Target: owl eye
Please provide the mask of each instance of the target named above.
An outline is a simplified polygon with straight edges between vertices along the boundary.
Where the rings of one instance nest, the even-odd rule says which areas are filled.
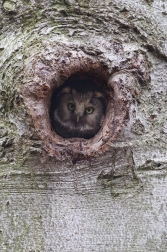
[[[94,110],[95,109],[91,107],[87,107],[89,108],[86,108],[85,112],[88,114],[92,114]]]
[[[68,108],[70,111],[74,111],[75,107],[76,106],[72,103],[68,103]]]

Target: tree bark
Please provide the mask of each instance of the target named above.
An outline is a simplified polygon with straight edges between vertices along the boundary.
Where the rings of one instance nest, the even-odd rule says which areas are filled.
[[[167,178],[166,174],[167,152],[167,100],[166,95],[167,65],[167,33],[164,28],[167,23],[167,4],[163,1],[137,1],[127,0],[101,1],[75,0],[31,2],[10,0],[3,0],[0,9],[0,81],[0,160],[1,216],[0,237],[1,251],[20,252],[54,251],[65,252],[96,251],[141,252],[146,251],[165,252],[167,248],[167,209],[166,188]],[[108,106],[105,121],[99,133],[91,140],[77,139],[63,139],[54,132],[51,127],[49,113],[51,96],[54,90],[73,74],[87,75],[105,88],[108,99]]]

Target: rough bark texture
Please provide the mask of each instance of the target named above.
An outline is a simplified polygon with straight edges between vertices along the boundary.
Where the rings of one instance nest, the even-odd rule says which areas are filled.
[[[128,252],[165,252],[167,248],[167,178],[166,174],[167,154],[167,100],[166,96],[167,66],[167,33],[165,29],[167,22],[167,3],[163,1],[130,0],[82,1],[69,0],[59,1],[25,1],[5,0],[1,2],[0,13],[0,175],[1,201],[0,210],[1,214],[0,237],[1,251],[10,252],[64,251],[75,252],[109,251]],[[107,115],[102,129],[94,139],[86,141],[76,140],[63,140],[51,130],[49,115],[50,98],[54,88],[60,85],[72,74],[87,73],[106,87],[109,102]],[[113,103],[109,100],[113,94]]]

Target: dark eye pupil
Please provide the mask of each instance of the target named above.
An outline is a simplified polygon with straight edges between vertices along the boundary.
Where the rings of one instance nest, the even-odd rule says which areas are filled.
[[[89,114],[93,113],[93,108],[89,107],[91,108],[88,108],[86,109],[86,113]]]
[[[72,111],[75,109],[75,105],[71,103],[68,104],[68,109]]]

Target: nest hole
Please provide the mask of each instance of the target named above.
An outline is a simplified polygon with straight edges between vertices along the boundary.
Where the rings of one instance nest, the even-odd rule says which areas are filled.
[[[112,142],[117,138],[128,110],[126,85],[131,82],[126,72],[113,73],[112,69],[109,69],[104,65],[82,54],[78,59],[74,58],[64,63],[63,59],[51,69],[40,61],[36,63],[35,69],[35,73],[39,75],[37,79],[35,75],[32,81],[26,84],[23,89],[24,99],[29,112],[32,116],[35,128],[39,135],[43,143],[44,148],[48,151],[49,155],[53,156],[61,160],[70,156],[73,160],[78,160],[78,157],[86,158],[92,156],[100,155],[109,149]],[[87,117],[96,111],[94,105],[101,108],[97,114],[97,119],[93,125],[93,127],[91,122],[96,119],[96,115],[85,124],[84,119],[81,119],[81,113],[87,113]],[[71,112],[75,115],[74,124],[80,123],[80,128],[76,130],[73,129],[72,123],[66,115],[67,111]],[[86,127],[92,126],[92,130],[83,132],[82,125]],[[59,116],[55,123],[55,111],[58,107],[59,112]],[[77,104],[71,101],[71,94],[76,98]],[[74,113],[74,107],[79,107],[79,112]],[[63,123],[68,126],[68,130],[62,127]],[[89,103],[93,96],[94,100],[91,105]],[[82,94],[78,99],[78,92]],[[57,123],[59,121],[63,122],[62,125]],[[61,119],[65,114],[65,119]],[[88,103],[88,107],[84,105]],[[97,100],[99,103],[95,104]]]

